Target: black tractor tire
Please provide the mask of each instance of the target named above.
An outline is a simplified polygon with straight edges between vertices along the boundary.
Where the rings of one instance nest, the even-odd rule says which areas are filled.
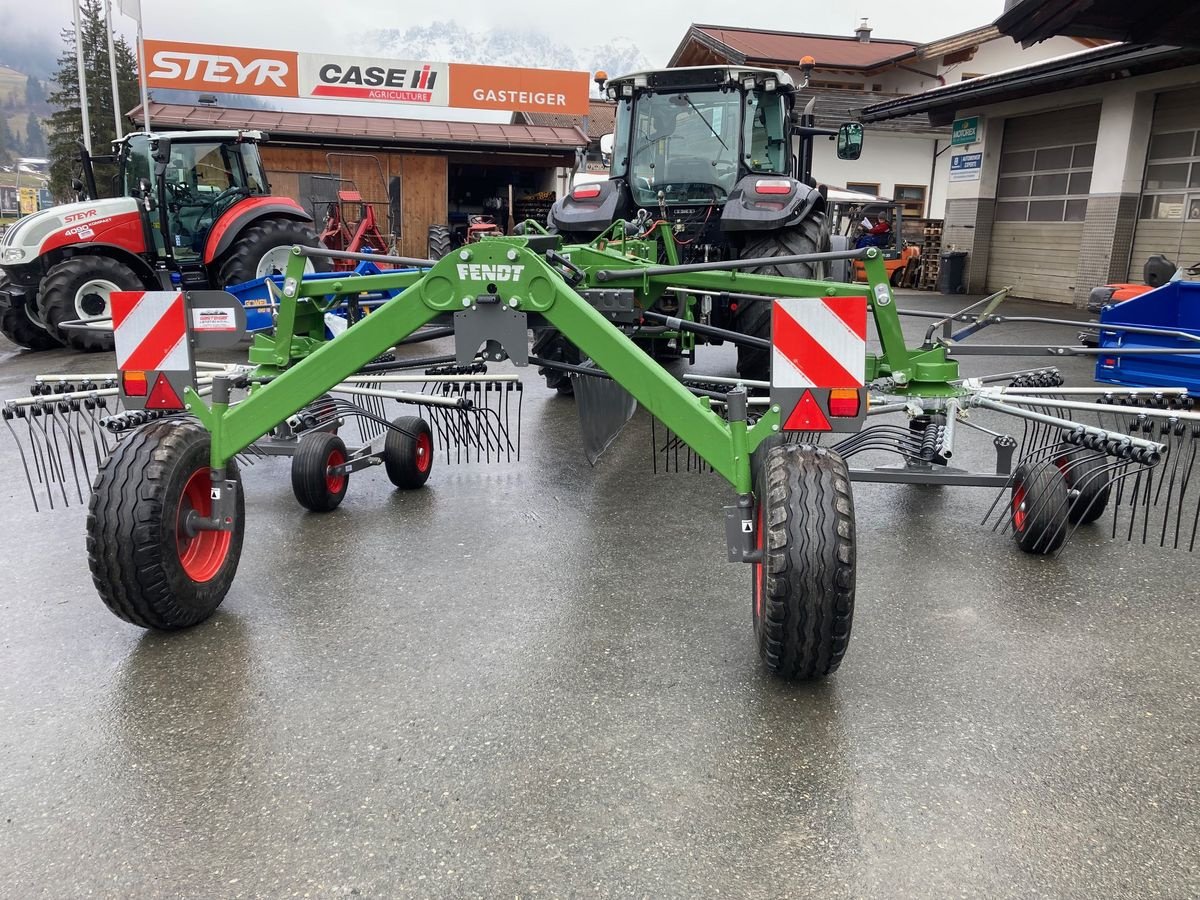
[[[557,330],[549,327],[542,330],[537,336],[532,347],[532,355],[548,361],[580,366],[583,361],[583,357],[579,349]],[[547,387],[555,391],[561,396],[574,396],[574,387],[569,374],[564,371],[541,366],[538,371],[545,379]]]
[[[849,645],[855,598],[856,558],[855,512],[848,469],[843,459],[831,450],[808,445],[786,444],[772,446],[761,458],[754,483],[758,506],[757,544],[764,554],[762,563],[753,565],[752,609],[756,641],[765,666],[773,674],[789,680],[815,680],[829,675],[838,669]]]
[[[795,226],[781,230],[750,234],[739,255],[743,259],[778,257],[824,252],[828,250],[830,238],[824,212],[815,212]],[[749,336],[770,339],[772,304],[766,300],[741,303],[733,316],[733,330]],[[738,346],[737,372],[744,379],[766,381],[770,378],[771,353],[769,349],[749,346]],[[745,270],[749,273],[813,280],[825,280],[827,269],[823,263],[785,263],[764,265]]]
[[[98,318],[110,315],[107,302],[100,294],[86,295],[79,302],[92,305],[82,308],[76,300],[91,282],[103,282],[128,291],[145,290],[146,286],[136,272],[125,264],[108,257],[93,255],[83,255],[64,260],[51,268],[42,282],[38,300],[40,316],[50,334],[67,346],[83,352],[108,352],[114,349],[113,332],[60,328],[63,322],[91,317]]]
[[[1048,555],[1057,551],[1067,539],[1069,528],[1069,492],[1066,479],[1056,465],[1049,461],[1021,464],[1013,475],[1010,498],[1010,517],[1014,539],[1021,550],[1034,555]]]
[[[233,580],[241,553],[245,524],[244,501],[237,464],[230,459],[225,478],[238,483],[233,531],[200,531],[189,537],[181,527],[191,509],[203,516],[211,514],[210,434],[193,419],[148,422],[119,442],[94,479],[87,517],[87,554],[92,577],[104,603],[117,617],[145,629],[172,630],[190,627],[210,617],[221,604]]]
[[[314,512],[330,512],[340,505],[348,489],[349,474],[330,475],[329,467],[345,464],[349,457],[345,443],[338,435],[324,431],[309,432],[301,437],[291,464],[291,479],[293,492],[298,502],[307,509]]]
[[[0,307],[0,332],[9,340],[20,347],[33,351],[42,351],[61,348],[64,344],[49,333],[47,328],[33,318],[33,311],[24,304],[16,308],[5,304]],[[0,279],[0,294],[4,291],[8,279]]]
[[[428,233],[427,258],[434,261],[440,260],[451,252],[453,247],[451,230],[448,225],[433,224],[429,226]]]
[[[1107,457],[1094,451],[1066,446],[1062,454],[1056,457],[1055,461],[1065,478],[1070,495],[1068,518],[1072,525],[1084,525],[1093,523],[1103,515],[1109,502],[1112,474]]]
[[[427,422],[420,417],[409,416],[396,418],[392,424],[396,427],[388,429],[385,439],[383,459],[387,476],[398,489],[412,490],[424,486],[430,475],[433,462],[434,448],[432,432]]]
[[[235,239],[233,244],[219,261],[217,268],[218,287],[222,288],[255,280],[260,277],[258,267],[264,256],[274,248],[301,245],[315,248],[320,246],[317,234],[310,224],[297,220],[281,218],[271,218],[256,221],[246,227]],[[309,260],[314,271],[323,272],[329,270],[329,260],[312,256]]]

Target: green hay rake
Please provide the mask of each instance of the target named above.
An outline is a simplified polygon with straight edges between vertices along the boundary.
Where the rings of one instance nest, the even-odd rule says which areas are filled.
[[[557,236],[540,234],[487,238],[439,261],[385,259],[423,269],[320,281],[304,279],[306,257],[330,252],[296,247],[280,292],[276,332],[254,337],[249,367],[221,370],[180,391],[186,408],[126,428],[95,476],[88,511],[88,554],[97,589],[114,614],[143,627],[176,630],[212,616],[231,586],[240,556],[245,516],[238,459],[272,452],[290,453],[296,497],[311,510],[331,510],[342,501],[351,472],[381,464],[398,489],[420,488],[448,443],[510,459],[520,446],[511,423],[513,378],[480,371],[498,361],[558,369],[575,384],[589,457],[600,454],[640,403],[652,414],[655,467],[718,473],[733,487],[734,501],[723,510],[729,561],[752,566],[752,607],[757,643],[768,670],[790,679],[821,678],[837,669],[848,647],[855,599],[856,535],[852,480],[990,486],[1001,492],[988,515],[1028,553],[1057,554],[1072,531],[1112,513],[1114,534],[1186,549],[1195,545],[1200,487],[1192,483],[1200,421],[1184,391],[1098,389],[1086,395],[1071,394],[1053,369],[1039,368],[968,381],[960,377],[955,339],[935,334],[955,317],[934,323],[921,347],[908,347],[881,257],[875,249],[782,258],[785,263],[861,259],[869,278],[866,286],[746,274],[762,260],[659,265],[669,234],[629,237],[620,224],[589,245],[564,246]],[[772,382],[672,375],[630,338],[651,326],[656,339],[728,340],[772,353]],[[407,364],[378,358],[428,325],[454,327],[455,359],[434,359],[421,374],[394,375]],[[705,304],[718,296],[725,303],[774,303],[771,342],[706,325]],[[401,293],[330,341],[324,337],[324,309],[360,292],[387,290]],[[572,365],[529,355],[529,330],[551,326],[577,346],[585,363]],[[967,431],[984,436],[996,449],[995,471],[965,472],[950,465]],[[363,448],[349,450],[335,426],[349,415],[364,420]],[[157,386],[158,372],[125,369],[117,379],[129,404],[128,377]],[[1020,439],[981,423],[992,414],[1023,424]],[[418,414],[388,419],[381,401],[413,402]],[[490,412],[480,414],[477,381],[496,389]],[[848,459],[872,460],[884,453],[900,464],[850,467]],[[407,378],[423,390],[403,393],[388,378]],[[868,352],[868,316],[879,352]],[[448,366],[443,383],[431,365]],[[5,419],[24,418],[6,406]]]

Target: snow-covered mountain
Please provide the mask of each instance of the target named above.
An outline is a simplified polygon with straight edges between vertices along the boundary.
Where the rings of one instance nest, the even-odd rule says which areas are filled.
[[[612,76],[651,67],[636,43],[623,39],[578,49],[569,47],[546,33],[526,28],[520,30],[502,29],[474,32],[455,22],[438,22],[427,26],[413,26],[406,29],[383,29],[375,36],[378,53],[389,57],[461,62],[492,65],[596,71],[602,69]]]

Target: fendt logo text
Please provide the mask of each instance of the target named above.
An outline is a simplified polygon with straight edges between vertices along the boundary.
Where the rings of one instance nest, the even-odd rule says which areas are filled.
[[[506,282],[519,280],[524,269],[525,265],[515,265],[501,264],[497,265],[477,264],[457,264],[458,277],[463,280],[478,281]]]
[[[159,51],[152,56],[154,67],[150,72],[148,78],[174,81],[180,79],[187,81],[200,80],[207,83],[258,87],[271,84],[283,90],[287,87],[285,80],[291,69],[286,61],[270,58],[257,58],[244,61],[233,56],[175,51]]]

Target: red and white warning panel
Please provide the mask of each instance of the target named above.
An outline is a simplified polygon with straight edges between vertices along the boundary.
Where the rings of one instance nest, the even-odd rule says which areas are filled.
[[[194,367],[184,294],[173,291],[124,291],[111,294],[116,359],[120,378],[121,397],[128,409],[184,409],[183,391],[195,382]]]
[[[786,298],[774,300],[772,315],[772,362],[771,397],[781,408],[782,428],[787,431],[858,431],[866,414],[866,374],[867,297]]]

